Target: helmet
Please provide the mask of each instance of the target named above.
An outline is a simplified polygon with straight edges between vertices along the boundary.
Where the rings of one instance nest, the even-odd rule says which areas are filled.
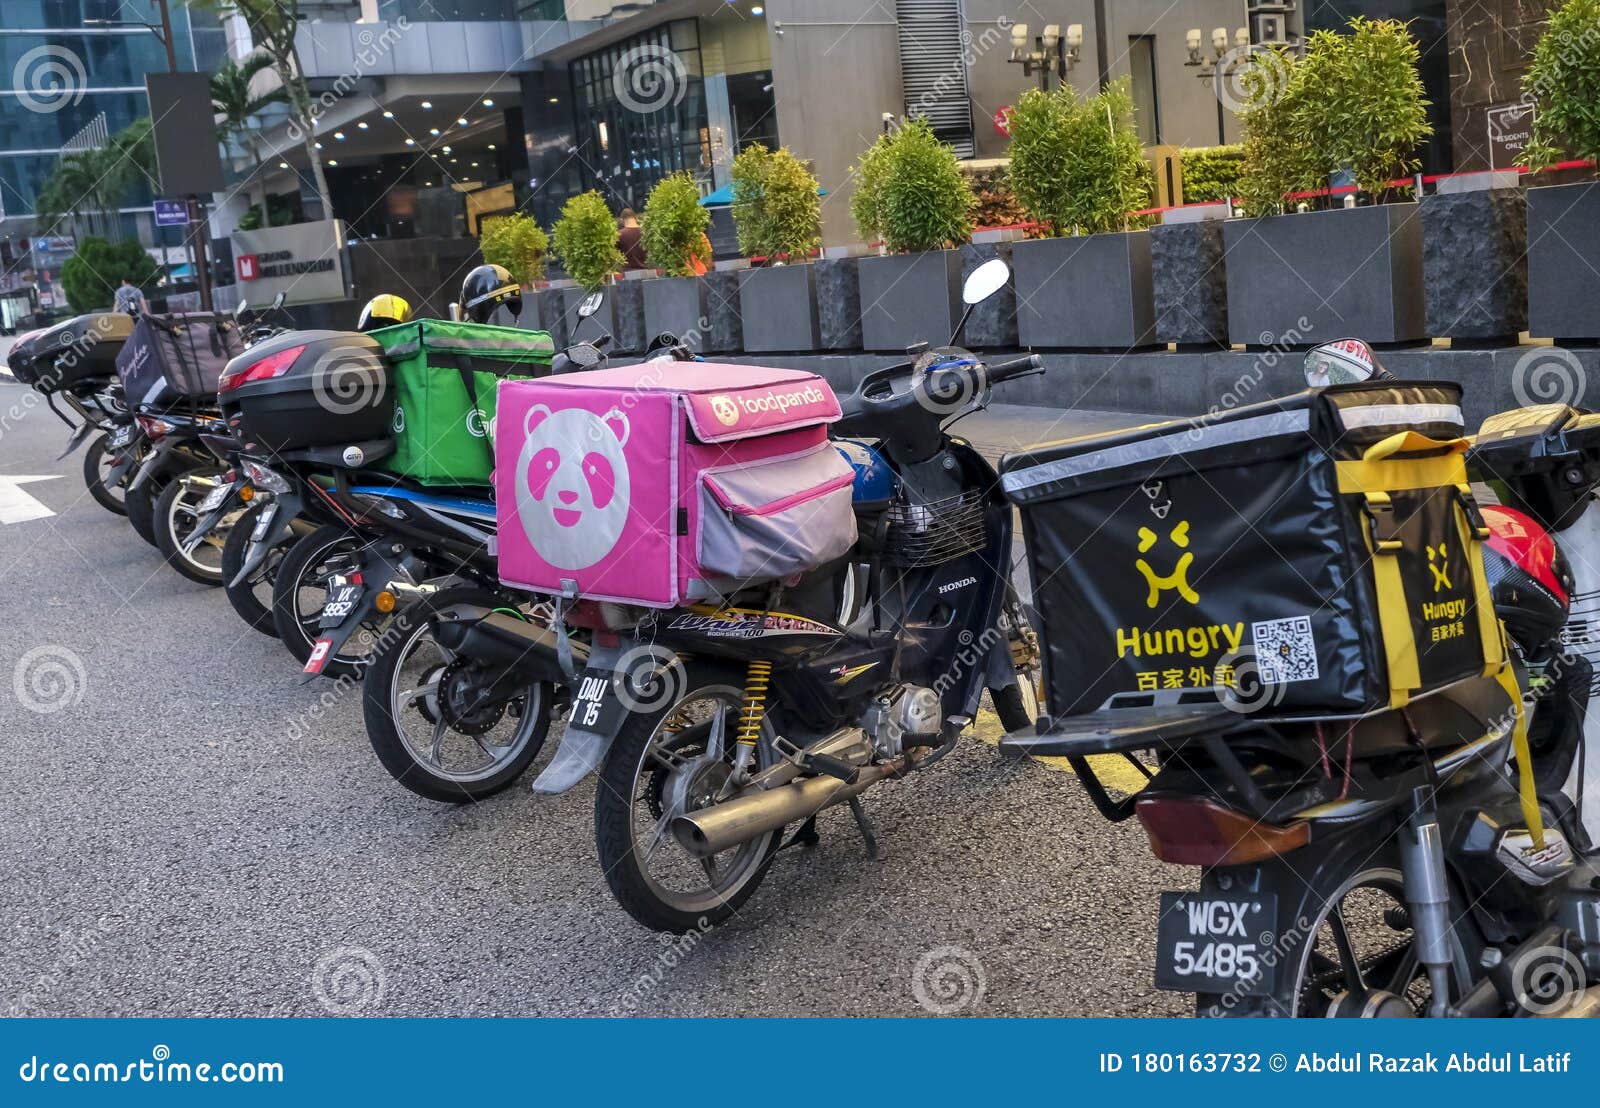
[[[408,301],[397,295],[384,293],[377,295],[367,302],[360,313],[357,330],[364,332],[407,322],[411,320],[411,311]]]
[[[486,323],[497,308],[503,305],[515,316],[520,315],[522,306],[521,289],[504,267],[487,263],[470,271],[463,282],[458,303],[460,315],[463,320],[479,323]]]
[[[1484,566],[1496,612],[1517,644],[1530,655],[1555,642],[1567,623],[1574,586],[1573,573],[1565,555],[1549,533],[1530,516],[1505,506],[1484,504],[1480,510],[1490,533],[1483,547]]]
[[[878,451],[865,443],[855,440],[838,440],[833,443],[836,449],[852,467],[854,474],[852,501],[856,506],[865,507],[887,505],[895,490],[896,478],[893,470]]]

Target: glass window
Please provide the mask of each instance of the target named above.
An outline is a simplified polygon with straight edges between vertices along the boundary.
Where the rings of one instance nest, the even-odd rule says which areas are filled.
[[[1155,49],[1155,37],[1151,35],[1134,35],[1129,37],[1129,59],[1136,124],[1142,145],[1151,146],[1160,142],[1160,120]]]

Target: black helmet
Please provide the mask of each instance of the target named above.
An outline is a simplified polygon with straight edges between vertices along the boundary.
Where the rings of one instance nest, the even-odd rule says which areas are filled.
[[[514,317],[519,316],[522,308],[521,288],[503,266],[486,264],[471,270],[463,282],[458,303],[460,315],[463,320],[479,323],[486,323],[497,308],[503,305],[508,308]]]

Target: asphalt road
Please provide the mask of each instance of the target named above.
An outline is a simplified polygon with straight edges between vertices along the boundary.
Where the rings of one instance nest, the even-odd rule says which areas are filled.
[[[439,806],[406,793],[382,770],[364,739],[358,695],[337,695],[331,682],[300,686],[296,666],[278,643],[244,627],[218,592],[186,581],[83,491],[79,455],[56,461],[67,432],[24,388],[0,381],[0,490],[19,477],[47,477],[20,487],[55,514],[0,525],[0,862],[0,1003],[13,1013],[58,1016],[644,1014],[660,1015],[1183,1014],[1189,1000],[1150,986],[1158,890],[1192,886],[1193,874],[1153,862],[1137,824],[1106,825],[1067,772],[1033,762],[1011,762],[974,740],[932,770],[867,794],[884,853],[869,862],[845,809],[824,815],[820,847],[786,852],[736,920],[701,936],[668,941],[639,927],[613,904],[599,871],[592,839],[592,785],[555,799],[536,799],[523,785],[470,809]],[[1138,421],[1134,416],[1053,413],[1005,411],[965,430],[987,447]]]

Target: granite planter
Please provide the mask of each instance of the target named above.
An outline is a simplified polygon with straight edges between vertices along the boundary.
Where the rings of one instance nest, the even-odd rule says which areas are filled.
[[[824,257],[813,265],[821,349],[827,351],[856,351],[862,348],[862,332],[858,265],[860,258],[855,256],[841,256],[833,258]]]
[[[753,353],[778,352],[809,352],[821,348],[815,269],[809,263],[749,269],[740,274],[740,301],[745,351]]]
[[[697,278],[657,278],[642,281],[645,328],[647,343],[663,333],[670,333],[686,343],[697,352],[704,352],[704,338],[710,328],[707,284]]]
[[[857,262],[863,348],[872,351],[901,352],[914,343],[925,341],[934,346],[947,345],[960,317],[961,252],[946,250],[862,258]]]
[[[723,354],[740,352],[744,347],[744,338],[741,307],[741,283],[745,270],[720,270],[708,273],[700,280],[706,285],[706,303],[710,327],[701,346],[702,352]]]
[[[1422,223],[1417,203],[1403,203],[1225,221],[1224,225],[1229,335],[1233,343],[1252,345],[1284,344],[1306,346],[1343,337],[1358,337],[1377,344],[1410,344],[1426,338],[1422,261]]]
[[[647,348],[647,334],[645,322],[643,285],[638,280],[623,280],[608,286],[606,293],[611,305],[614,341],[613,352],[627,354],[642,354]]]
[[[569,345],[567,319],[565,312],[565,295],[571,289],[567,287],[550,286],[540,290],[538,296],[538,316],[542,329],[550,335],[555,350],[560,350]]]
[[[1451,338],[1456,344],[1511,345],[1528,325],[1527,204],[1521,188],[1498,188],[1466,192],[1442,193],[1424,198],[1421,204],[1427,335],[1436,338]]]
[[[1600,236],[1600,183],[1580,183],[1527,189],[1528,295],[1528,330],[1533,337],[1550,338],[1563,345],[1587,345],[1600,341]]]
[[[997,293],[972,308],[962,332],[957,338],[957,346],[983,349],[1015,349],[1018,344],[1017,305],[1015,284],[1009,281]],[[998,258],[1010,263],[1012,259],[1013,242],[996,240],[965,245],[960,249],[963,280],[985,262]]]
[[[1222,221],[1206,220],[1157,225],[1149,231],[1156,338],[1160,343],[1175,343],[1181,348],[1218,348],[1228,345],[1227,270]]]
[[[1136,231],[1027,241],[1012,245],[1019,340],[1022,346],[1063,349],[1126,350],[1149,346],[1156,342],[1149,231]]]

